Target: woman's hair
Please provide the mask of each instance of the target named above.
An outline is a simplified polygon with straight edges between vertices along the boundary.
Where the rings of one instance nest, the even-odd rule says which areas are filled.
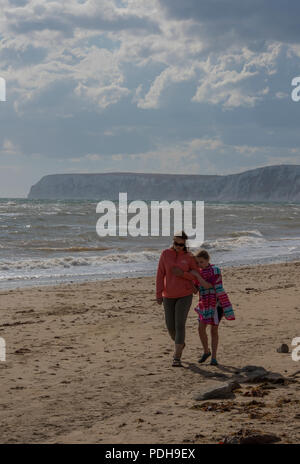
[[[199,258],[202,258],[209,261],[210,260],[210,256],[208,252],[206,250],[202,249],[200,249],[196,254],[195,256]]]
[[[183,231],[177,232],[175,233],[173,237],[176,238],[176,237],[181,238],[185,240],[189,239],[188,238],[187,234],[182,230]],[[186,244],[183,248],[184,253],[185,252],[188,252],[188,247],[187,249]],[[173,246],[172,246],[173,248],[175,247]]]

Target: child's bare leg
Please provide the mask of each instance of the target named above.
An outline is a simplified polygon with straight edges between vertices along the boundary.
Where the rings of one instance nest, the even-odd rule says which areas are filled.
[[[218,338],[219,340],[218,333],[218,326],[211,326],[211,340],[212,354],[212,358],[216,359],[217,350],[218,344]]]
[[[199,323],[198,330],[200,339],[203,346],[204,352],[206,354],[210,353],[209,352],[208,342],[208,338],[206,332],[207,324],[200,322]]]

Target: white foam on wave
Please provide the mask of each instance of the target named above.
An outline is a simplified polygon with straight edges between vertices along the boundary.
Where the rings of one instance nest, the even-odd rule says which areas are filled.
[[[258,247],[259,248],[263,246],[266,242],[262,234],[258,231],[239,231],[241,232],[231,233],[228,238],[222,238],[210,241],[205,241],[203,244],[203,248],[207,248],[213,251],[226,251],[230,252],[238,248]]]
[[[255,230],[245,230],[235,231],[230,233],[229,236],[234,237],[240,237],[244,236],[255,237],[263,237],[263,234],[257,229],[253,229]]]
[[[61,267],[68,268],[79,266],[99,266],[107,264],[145,263],[151,261],[157,261],[159,257],[158,253],[147,251],[143,251],[141,252],[116,253],[100,256],[90,256],[86,257],[80,256],[69,256],[52,258],[36,259],[27,259],[16,261],[4,261],[0,262],[0,271],[26,270],[31,271],[37,269],[49,269]]]

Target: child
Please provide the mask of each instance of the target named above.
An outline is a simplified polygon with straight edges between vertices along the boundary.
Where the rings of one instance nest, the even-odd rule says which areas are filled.
[[[221,319],[224,315],[226,319],[231,320],[235,319],[234,313],[229,299],[223,287],[222,282],[221,270],[216,266],[210,264],[210,257],[207,251],[200,250],[195,257],[200,269],[198,270],[203,280],[210,284],[209,288],[204,287],[196,281],[194,283],[199,290],[199,302],[195,310],[198,314],[199,327],[198,328],[200,339],[204,349],[204,353],[199,361],[201,364],[210,356],[212,356],[211,365],[217,366],[218,364],[216,357],[218,342],[218,326]],[[211,334],[212,352],[209,351],[206,330],[208,324],[211,325]],[[189,271],[194,275],[196,275],[195,271]]]

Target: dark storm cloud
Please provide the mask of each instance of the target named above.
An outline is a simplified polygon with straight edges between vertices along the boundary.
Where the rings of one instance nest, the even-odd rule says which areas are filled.
[[[249,42],[253,49],[261,49],[266,41],[276,41],[292,43],[300,43],[300,29],[299,25],[300,3],[293,0],[253,0],[250,2],[235,0],[159,0],[167,16],[180,20],[192,19],[199,25],[191,27],[191,33],[198,33],[210,41],[215,42],[217,46],[227,46],[229,41],[238,44]]]
[[[31,18],[25,19],[21,17],[20,18],[16,18],[14,13],[7,12],[6,15],[10,25],[10,29],[16,33],[27,33],[32,31],[53,30],[61,32],[68,37],[72,37],[76,27],[89,30],[106,31],[137,30],[146,31],[149,33],[159,33],[160,31],[159,26],[150,20],[144,18],[140,18],[133,15],[128,15],[125,17],[119,17],[117,16],[113,19],[109,20],[99,15],[91,16],[84,15],[78,16],[69,13],[65,13],[60,17],[55,15],[45,14],[44,17],[35,19]]]
[[[45,48],[41,47],[33,47],[32,45],[28,45],[24,50],[18,50],[12,47],[7,47],[0,50],[0,61],[3,66],[5,62],[11,66],[13,65],[15,69],[21,68],[27,66],[39,63],[46,57],[48,52]]]
[[[10,20],[9,26],[10,30],[18,34],[25,34],[29,32],[34,31],[53,30],[62,32],[66,36],[70,37],[73,36],[73,26],[69,22],[64,19],[61,19],[57,17],[47,17],[40,19],[24,19],[16,20],[13,14],[9,13],[6,13],[7,18]]]
[[[300,43],[299,13],[300,5],[297,1],[261,0],[155,0],[132,2],[101,0],[83,3],[81,7],[72,2],[67,7],[62,3],[46,1],[2,0],[9,7],[3,8],[0,58],[1,76],[7,79],[7,101],[1,106],[0,121],[0,195],[6,193],[7,178],[16,192],[27,193],[30,185],[46,174],[60,172],[122,170],[153,172],[222,173],[236,172],[240,169],[284,162],[299,162],[300,131],[299,127],[300,104],[291,100],[292,78],[299,75],[299,50],[291,44]],[[70,36],[75,40],[62,40]],[[6,166],[15,170],[5,171]]]
[[[17,7],[21,7],[25,6],[28,2],[28,0],[10,0],[9,3],[14,6]]]

